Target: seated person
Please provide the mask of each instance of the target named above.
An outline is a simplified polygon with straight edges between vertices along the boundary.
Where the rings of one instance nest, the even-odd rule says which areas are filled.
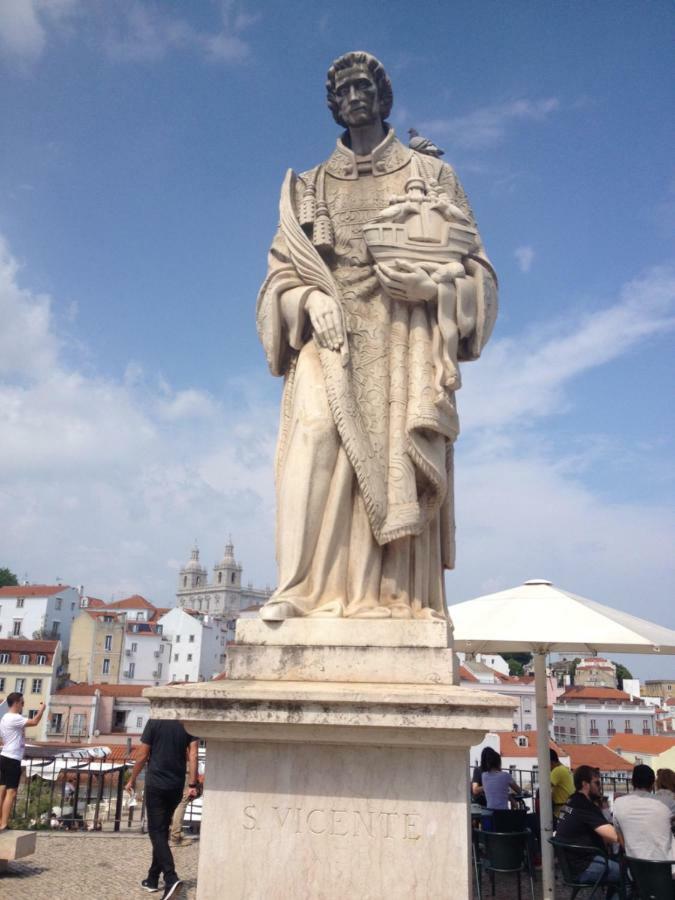
[[[471,785],[471,798],[473,802],[485,807],[487,804],[482,783],[482,776],[484,772],[488,771],[488,765],[491,755],[497,755],[493,748],[487,746],[482,749],[480,760],[480,765],[475,767],[472,774]]]
[[[552,748],[550,748],[550,762],[551,770],[550,779],[552,791],[552,799],[554,820],[558,818],[561,809],[568,799],[574,792],[574,784],[571,771],[560,762],[557,752]]]
[[[641,764],[635,766],[632,775],[633,792],[617,799],[614,804],[614,822],[627,856],[656,861],[675,860],[675,849],[671,828],[671,815],[667,806],[654,796],[655,773],[651,767]]]
[[[575,769],[574,778],[575,792],[561,808],[555,837],[559,841],[588,848],[588,851],[570,852],[569,856],[570,866],[575,877],[581,882],[593,884],[605,870],[606,862],[603,850],[619,840],[614,825],[607,822],[598,803],[602,795],[600,777],[596,770],[586,764]],[[619,885],[621,881],[621,873],[619,865],[615,860],[609,860],[607,872],[602,883],[610,887],[606,900],[611,900],[618,897],[618,891],[611,891],[611,886]]]
[[[675,819],[675,773],[672,769],[666,768],[657,770],[655,798],[666,805],[670,811],[671,817]]]
[[[482,773],[482,785],[485,795],[488,809],[505,810],[510,809],[509,798],[510,791],[520,795],[520,787],[512,778],[509,772],[502,771],[502,763],[500,754],[490,748],[484,748],[490,751],[486,756],[486,767]]]

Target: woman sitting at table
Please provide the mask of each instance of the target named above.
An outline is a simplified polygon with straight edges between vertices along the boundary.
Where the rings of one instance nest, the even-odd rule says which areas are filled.
[[[486,755],[485,763],[487,768],[482,771],[482,785],[485,795],[488,809],[497,810],[506,810],[510,809],[509,800],[509,793],[512,791],[519,795],[521,791],[519,786],[512,778],[510,772],[502,771],[501,755],[490,748],[485,748],[491,752]]]

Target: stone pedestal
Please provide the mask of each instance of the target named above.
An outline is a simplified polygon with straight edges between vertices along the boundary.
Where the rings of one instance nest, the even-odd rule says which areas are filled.
[[[449,629],[444,623],[299,619],[276,623],[240,619],[237,628],[237,644],[229,648],[227,678],[213,682],[147,689],[154,717],[180,718],[191,733],[207,739],[206,786],[201,830],[198,900],[264,900],[271,898],[334,900],[354,897],[363,900],[434,900],[471,897],[468,747],[480,742],[485,732],[511,728],[513,701],[490,693],[462,689],[453,684],[454,659]]]

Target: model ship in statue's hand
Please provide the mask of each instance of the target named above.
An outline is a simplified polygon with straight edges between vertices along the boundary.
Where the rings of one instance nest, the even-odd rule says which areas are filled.
[[[392,197],[388,206],[363,228],[364,239],[376,263],[375,271],[384,289],[391,298],[400,302],[423,302],[435,304],[440,340],[434,342],[435,385],[437,401],[443,402],[446,389],[457,390],[461,384],[457,356],[460,335],[457,318],[457,280],[467,276],[462,259],[477,247],[477,234],[468,217],[437,185],[426,185],[414,156],[411,161],[411,176],[405,184],[405,195]],[[475,318],[471,297],[467,295],[463,307],[464,319],[473,329]]]

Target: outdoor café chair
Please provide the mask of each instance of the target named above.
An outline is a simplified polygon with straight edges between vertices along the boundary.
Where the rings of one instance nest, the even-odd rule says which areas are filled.
[[[675,883],[672,876],[671,862],[647,860],[626,856],[625,860],[632,877],[633,885],[637,890],[640,900],[673,900],[675,896]]]
[[[526,871],[529,877],[532,900],[535,900],[534,885],[532,875],[532,866],[529,858],[528,843],[530,833],[527,829],[520,832],[503,832],[487,831],[481,833],[480,840],[483,850],[482,867],[490,876],[493,898],[495,894],[495,875],[512,873],[517,875],[517,894],[518,900],[522,900],[521,887],[521,872]]]
[[[574,900],[580,892],[586,890],[591,892],[583,900],[590,900],[597,895],[601,897],[605,886],[602,883],[609,869],[609,859],[605,851],[587,846],[566,843],[551,837],[548,842],[553,846],[556,858],[560,866],[564,884],[572,889],[568,900]],[[604,857],[605,865],[597,880],[591,883],[579,881],[570,864],[570,858],[575,852],[589,857],[590,852],[595,856],[599,855]],[[623,897],[623,889],[620,885],[619,892]]]

